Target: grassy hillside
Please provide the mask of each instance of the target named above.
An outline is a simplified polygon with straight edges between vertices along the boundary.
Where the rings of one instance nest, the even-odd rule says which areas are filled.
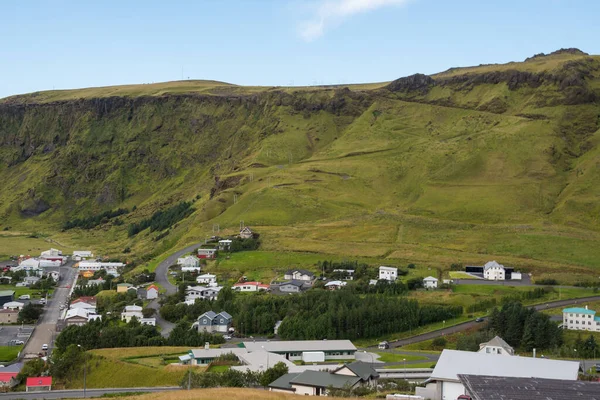
[[[147,394],[132,396],[120,397],[126,400],[210,400],[220,398],[232,400],[273,400],[296,399],[296,394],[289,394],[270,392],[264,390],[252,389],[221,388],[219,389],[197,389],[188,391],[186,390]],[[329,397],[334,400],[338,397]]]
[[[446,268],[453,262],[478,263],[493,259],[534,272],[534,277],[553,275],[566,282],[597,278],[600,253],[596,249],[600,236],[598,189],[600,153],[600,58],[575,51],[563,51],[517,63],[454,69],[433,76],[415,75],[386,84],[309,88],[248,88],[216,82],[198,81],[37,93],[0,100],[0,176],[6,187],[0,194],[0,230],[38,232],[40,238],[53,240],[65,249],[92,247],[98,252],[119,256],[126,246],[133,250],[127,257],[157,256],[176,246],[202,241],[217,223],[224,232],[234,233],[241,220],[260,231],[264,251],[290,251],[290,265],[310,253],[340,258],[364,257]],[[158,232],[144,231],[132,238],[127,236],[127,225],[184,200],[193,202],[194,212],[157,241]],[[118,208],[137,209],[121,217],[123,226],[111,220],[92,230],[60,231],[64,221]]]

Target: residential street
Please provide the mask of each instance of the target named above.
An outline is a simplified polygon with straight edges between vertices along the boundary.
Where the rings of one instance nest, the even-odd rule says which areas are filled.
[[[60,305],[66,303],[70,294],[71,290],[77,276],[77,269],[73,268],[73,262],[69,261],[66,265],[60,268],[61,277],[57,287],[54,291],[53,296],[48,298],[48,302],[44,308],[44,312],[32,335],[21,353],[21,358],[39,354],[43,344],[48,344],[51,352],[56,334],[56,325],[58,321],[60,313]]]
[[[191,245],[174,253],[161,262],[157,267],[155,271],[156,276],[155,279],[157,283],[165,289],[167,295],[175,294],[178,287],[170,283],[168,279],[168,267],[176,263],[178,258],[185,254],[193,251],[202,245],[202,243],[197,244]],[[160,305],[157,298],[147,306],[156,310],[155,316],[157,325],[161,327],[161,333],[163,337],[167,337],[175,326],[176,325],[163,319],[159,313]]]
[[[53,390],[49,392],[22,392],[0,393],[0,400],[11,400],[24,399],[26,400],[45,399],[80,398],[84,398],[84,394],[83,390]],[[101,397],[106,394],[139,392],[158,392],[180,390],[180,387],[143,387],[141,388],[114,388],[92,389],[86,390],[86,397]]]
[[[434,331],[391,342],[388,344],[392,347],[398,347],[423,341],[463,331],[478,325],[478,323],[474,321],[470,321],[446,328]],[[548,308],[552,308],[570,306],[579,304],[583,304],[587,302],[596,301],[600,301],[600,296],[594,296],[579,299],[559,300],[528,307],[533,308],[539,311]]]

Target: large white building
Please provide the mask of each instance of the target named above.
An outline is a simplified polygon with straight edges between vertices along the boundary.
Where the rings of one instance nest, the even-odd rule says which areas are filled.
[[[397,274],[398,269],[394,267],[380,266],[379,269],[379,280],[386,280],[392,282],[396,280],[398,275]]]
[[[504,266],[500,264],[495,261],[489,261],[484,266],[484,279],[489,280],[505,280],[505,270]]]
[[[563,309],[563,328],[575,330],[600,331],[600,317],[596,315],[596,311],[592,310],[590,311],[586,305],[585,308],[569,308]]]
[[[515,356],[509,357],[502,357],[495,354],[490,354],[483,352],[473,352],[453,350],[444,350],[439,359],[430,378],[425,381],[426,386],[422,388],[417,387],[416,394],[430,400],[455,400],[461,395],[466,394],[466,390],[458,375],[481,375],[503,377],[516,377],[558,379],[575,381],[578,377],[579,362]]]
[[[98,271],[102,269],[110,270],[114,270],[118,268],[124,267],[125,265],[124,263],[116,262],[100,262],[84,261],[80,261],[78,264],[79,271]]]

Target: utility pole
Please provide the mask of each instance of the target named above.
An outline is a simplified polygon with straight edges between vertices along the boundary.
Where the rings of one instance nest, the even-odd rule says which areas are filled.
[[[190,390],[191,388],[191,369],[188,368],[188,381],[187,390]]]

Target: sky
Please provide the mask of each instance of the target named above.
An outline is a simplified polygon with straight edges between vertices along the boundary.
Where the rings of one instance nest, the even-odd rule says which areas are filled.
[[[209,79],[244,85],[274,86],[359,83],[388,81],[419,72],[428,74],[442,71],[452,67],[517,61],[541,52],[547,53],[563,47],[576,47],[591,54],[600,54],[600,0],[246,0],[134,1],[6,0],[0,2],[0,98],[15,94],[46,90],[157,82],[185,79]]]

